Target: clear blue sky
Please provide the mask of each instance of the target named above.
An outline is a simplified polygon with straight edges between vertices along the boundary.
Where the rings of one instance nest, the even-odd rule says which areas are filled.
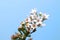
[[[17,29],[20,24],[20,22],[24,20],[29,14],[29,12],[30,12],[32,8],[37,8],[38,12],[41,12],[39,11],[44,12],[45,12],[49,14],[50,16],[48,20],[46,22],[45,20],[46,26],[45,27],[39,28],[38,28],[36,32],[32,34],[33,40],[60,40],[60,1],[58,0],[0,0],[0,40],[11,40],[10,37],[10,36],[16,32],[17,32]]]

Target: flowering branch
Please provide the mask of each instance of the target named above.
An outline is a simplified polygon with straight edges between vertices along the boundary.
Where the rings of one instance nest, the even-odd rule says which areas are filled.
[[[14,34],[16,35],[13,34],[11,38],[13,40],[26,40],[27,37],[31,37],[31,34],[35,32],[37,27],[45,26],[45,24],[43,22],[48,19],[48,16],[50,15],[44,14],[40,12],[40,14],[37,14],[37,13],[36,9],[31,9],[33,10],[29,13],[31,13],[29,17],[28,17],[23,21],[22,21],[20,26],[18,28],[18,33]],[[32,38],[28,39],[31,40],[32,40]]]

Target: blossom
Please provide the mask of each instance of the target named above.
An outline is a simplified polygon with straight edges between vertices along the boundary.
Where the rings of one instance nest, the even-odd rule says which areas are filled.
[[[25,22],[31,22],[31,18],[29,17],[28,16],[25,20]]]
[[[37,28],[37,25],[36,24],[33,24],[31,25],[31,29],[35,30],[33,29]]]
[[[37,26],[41,26],[42,24],[41,20],[40,22],[37,22],[36,24]]]
[[[30,15],[31,20],[33,20],[34,19],[34,15]]]
[[[29,22],[26,22],[26,27],[29,27]]]
[[[30,15],[30,17],[31,21],[36,20],[37,20],[38,16],[36,15]]]
[[[33,11],[29,12],[33,15],[35,15],[37,11],[35,8],[31,10]]]
[[[29,36],[29,35],[35,32],[37,27],[45,26],[46,24],[44,22],[47,18],[48,20],[48,16],[50,16],[44,13],[40,12],[40,14],[37,14],[37,10],[35,8],[31,10],[33,11],[29,12],[31,13],[29,17],[28,17],[23,21],[19,24],[22,24],[18,27],[18,31],[20,31],[14,35],[13,34],[11,38],[15,40],[16,39],[20,39],[18,40],[22,39],[20,40],[25,40],[27,36],[28,38]],[[32,38],[28,39],[31,40],[32,40]]]
[[[43,17],[44,19],[48,19],[49,15],[45,14],[43,14]]]
[[[43,15],[41,11],[39,15],[40,16],[42,16]]]
[[[14,33],[11,37],[11,39],[15,39],[19,37],[18,35],[14,35]]]

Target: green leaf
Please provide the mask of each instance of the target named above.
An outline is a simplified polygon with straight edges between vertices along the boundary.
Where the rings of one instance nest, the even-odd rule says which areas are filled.
[[[39,16],[42,16],[42,14],[39,14]]]

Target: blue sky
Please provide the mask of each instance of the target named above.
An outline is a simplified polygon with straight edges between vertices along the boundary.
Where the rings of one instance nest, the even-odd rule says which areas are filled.
[[[11,40],[10,37],[10,36],[16,32],[17,32],[17,29],[20,24],[20,22],[24,20],[29,14],[29,12],[30,12],[32,8],[37,8],[37,11],[39,12],[42,11],[40,12],[45,12],[51,16],[49,18],[46,22],[45,20],[46,26],[41,28],[37,28],[37,31],[34,33],[32,35],[33,40],[60,40],[60,17],[59,19],[60,15],[60,0],[0,0],[0,40]]]

